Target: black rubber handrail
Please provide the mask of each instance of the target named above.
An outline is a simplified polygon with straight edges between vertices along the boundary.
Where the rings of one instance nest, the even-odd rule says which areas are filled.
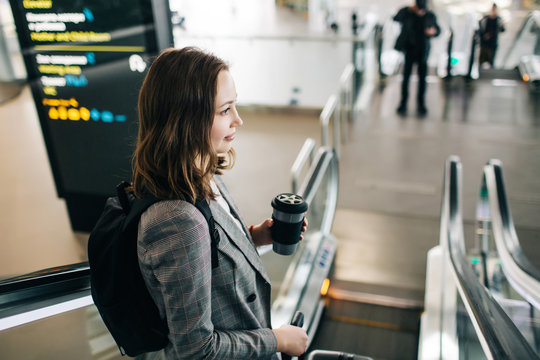
[[[3,294],[15,291],[22,290],[38,286],[50,285],[61,282],[88,277],[90,273],[88,262],[83,262],[81,263],[71,264],[62,266],[44,269],[26,274],[5,279],[0,281],[0,294]]]
[[[488,185],[488,193],[493,192],[496,194],[498,202],[498,209],[502,222],[502,227],[504,238],[504,242],[508,251],[517,265],[526,273],[532,277],[537,281],[540,282],[540,270],[533,265],[526,256],[523,251],[518,238],[511,213],[506,194],[502,168],[502,163],[498,160],[490,160],[489,164],[493,169],[494,182],[496,187],[491,189]],[[491,173],[485,171],[484,176],[491,176]]]
[[[318,150],[314,160],[298,192],[310,206],[310,211],[317,211],[323,213],[320,228],[312,229],[310,234],[318,243],[317,254],[325,238],[330,234],[336,210],[339,185],[338,172],[339,163],[335,149],[327,146],[322,146]],[[272,308],[272,314],[273,322],[277,319],[290,321],[296,312],[301,310],[304,314],[306,323],[305,328],[310,332],[315,332],[319,319],[317,315],[317,304],[320,297],[308,297],[309,289],[308,284],[318,275],[313,275],[319,267],[317,258],[310,256],[297,258],[296,266],[311,266],[309,271],[303,278],[303,286],[291,293],[296,294],[294,298],[289,297],[290,289],[296,278],[296,272],[288,272],[282,282],[276,303],[281,305]],[[313,202],[316,196],[321,193],[326,196],[323,202]],[[313,300],[312,307],[301,307]],[[323,183],[326,176],[328,183]],[[286,301],[280,300],[280,298],[287,299]],[[316,226],[314,223],[309,226]]]
[[[52,299],[59,299],[71,296],[77,297],[87,295],[90,290],[90,270],[87,262],[49,268],[26,274],[6,279],[0,281],[0,318],[12,315],[19,312],[24,312],[30,308],[39,307],[39,303],[50,301]]]
[[[304,182],[298,192],[309,204],[313,199],[319,190],[319,185],[324,176],[328,176],[328,190],[325,204],[323,222],[320,231],[325,234],[329,234],[331,230],[337,205],[339,182],[339,161],[335,149],[330,147],[323,146],[319,148],[314,162]]]
[[[506,313],[486,288],[482,286],[470,265],[467,259],[464,242],[461,197],[461,164],[458,157],[452,156],[446,161],[445,181],[441,219],[441,227],[442,237],[446,240],[444,244],[448,253],[456,278],[457,287],[476,331],[482,347],[488,358],[497,360],[501,359],[540,359],[537,354],[531,347]]]
[[[505,186],[502,169],[502,163],[498,160],[492,159],[484,168],[481,192],[482,191],[489,196],[490,215],[493,236],[504,273],[509,282],[516,291],[527,301],[537,309],[540,309],[540,270],[531,263],[524,253],[521,246],[516,232],[506,194]]]

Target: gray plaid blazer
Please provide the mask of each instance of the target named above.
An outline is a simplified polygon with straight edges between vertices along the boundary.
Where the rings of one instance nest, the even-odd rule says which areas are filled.
[[[162,201],[153,205],[142,215],[138,232],[138,258],[144,280],[162,316],[167,321],[169,328],[169,343],[163,351],[167,359],[276,359],[277,342],[270,328],[270,282],[253,242],[235,204],[220,178],[216,176],[215,181],[234,215],[242,223],[243,231],[238,227],[224,209],[215,201],[209,202],[220,238],[218,246],[219,267],[211,268],[211,250],[208,224],[201,212],[193,204],[178,200]]]

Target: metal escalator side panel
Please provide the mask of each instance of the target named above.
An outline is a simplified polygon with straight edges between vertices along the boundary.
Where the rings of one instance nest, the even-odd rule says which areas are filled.
[[[507,198],[502,171],[502,163],[497,160],[491,160],[489,164],[484,167],[484,178],[488,191],[491,213],[493,234],[498,253],[501,259],[503,271],[509,281],[522,297],[535,306],[536,309],[540,309],[540,270],[533,266],[525,255],[520,245],[513,221]]]
[[[486,356],[493,359],[535,359],[540,358],[523,337],[512,321],[486,288],[481,285],[467,261],[464,242],[461,197],[462,199],[462,175],[461,164],[458,158],[452,157],[447,162],[446,166],[443,202],[447,210],[442,215],[447,219],[441,219],[441,229],[447,237],[446,246],[449,259],[457,288]]]

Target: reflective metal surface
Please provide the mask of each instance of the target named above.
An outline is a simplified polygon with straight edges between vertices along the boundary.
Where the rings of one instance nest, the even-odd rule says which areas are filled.
[[[505,359],[535,359],[539,356],[529,344],[516,325],[508,315],[501,303],[487,288],[482,285],[477,274],[467,258],[465,248],[461,210],[461,185],[462,181],[461,164],[459,158],[452,156],[446,161],[444,186],[441,213],[440,245],[430,251],[428,258],[428,269],[435,270],[438,276],[426,280],[431,282],[426,284],[426,314],[422,316],[422,325],[419,355],[419,359],[446,358],[467,358],[475,353],[474,358]],[[442,287],[432,286],[434,281],[440,281]],[[470,319],[470,323],[463,321],[464,317]],[[473,332],[476,336],[468,336]]]
[[[529,302],[538,310],[540,310],[540,270],[533,266],[524,253],[521,247],[514,225],[510,209],[508,204],[502,172],[502,163],[497,160],[491,160],[488,165],[484,168],[484,176],[483,180],[489,196],[489,203],[491,210],[491,219],[493,230],[493,235],[496,245],[497,257],[502,261],[502,269],[508,279],[521,296]]]
[[[286,270],[279,292],[272,306],[272,323],[274,327],[289,323],[296,311],[304,312],[306,331],[313,333],[316,329],[321,313],[323,304],[322,300],[325,294],[322,288],[329,274],[335,253],[337,241],[330,233],[336,209],[338,185],[338,164],[334,149],[322,147],[319,151],[304,183],[300,188],[299,193],[309,205],[309,210],[306,216],[309,224],[308,230],[304,236],[305,240],[300,243],[292,261]]]

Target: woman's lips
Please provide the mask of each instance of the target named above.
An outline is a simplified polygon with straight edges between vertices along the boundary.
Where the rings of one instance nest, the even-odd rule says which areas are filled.
[[[233,141],[235,138],[235,134],[231,134],[231,135],[225,137],[225,140],[228,141]]]

